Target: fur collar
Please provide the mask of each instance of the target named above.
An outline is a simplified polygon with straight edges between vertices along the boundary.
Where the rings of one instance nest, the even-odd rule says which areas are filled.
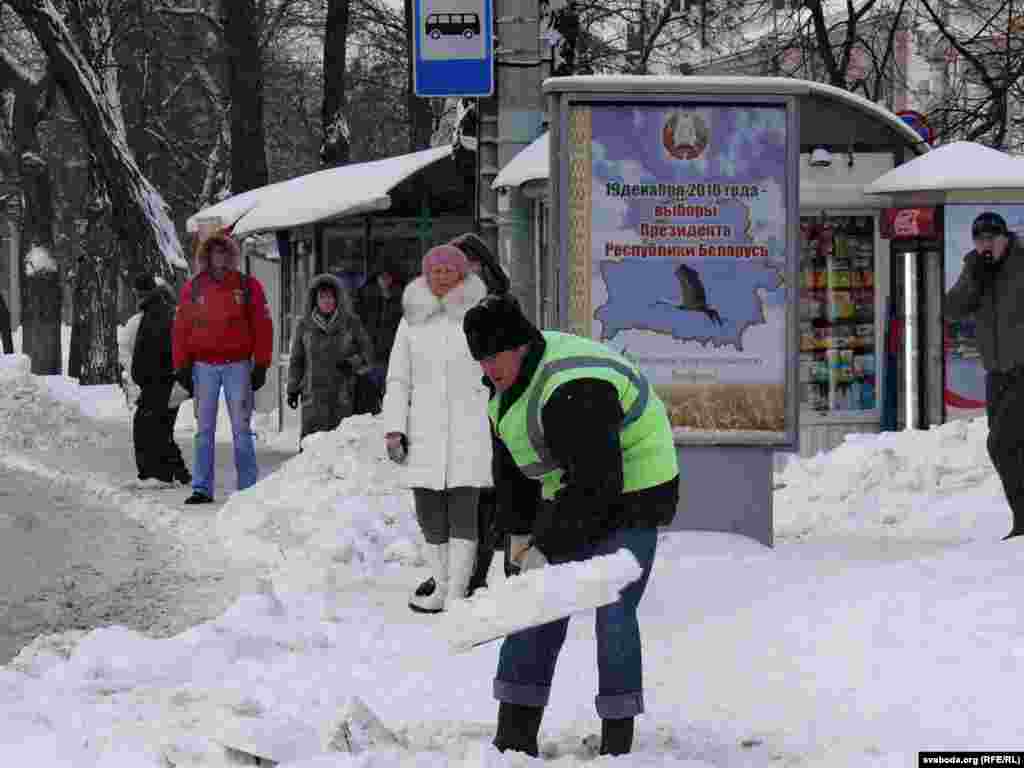
[[[440,300],[430,290],[424,276],[419,276],[408,285],[403,293],[402,302],[405,319],[411,325],[421,325],[437,314],[443,313],[460,323],[468,310],[487,295],[487,289],[484,283],[476,274],[469,273],[464,280],[453,288]]]

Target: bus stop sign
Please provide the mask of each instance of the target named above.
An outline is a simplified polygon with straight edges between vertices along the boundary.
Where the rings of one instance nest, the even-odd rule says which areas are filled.
[[[414,48],[414,93],[421,97],[486,97],[492,94],[494,85],[493,0],[414,0],[413,34]]]

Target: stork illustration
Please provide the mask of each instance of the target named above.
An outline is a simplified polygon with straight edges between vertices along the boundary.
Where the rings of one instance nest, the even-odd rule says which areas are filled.
[[[649,306],[664,305],[671,306],[677,310],[702,312],[713,322],[722,327],[723,321],[719,313],[715,308],[708,306],[705,288],[697,271],[685,264],[680,264],[674,272],[679,282],[682,303],[678,304],[673,301],[665,300],[657,300]]]

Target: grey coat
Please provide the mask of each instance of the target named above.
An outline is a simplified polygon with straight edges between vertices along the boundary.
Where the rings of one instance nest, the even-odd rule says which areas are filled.
[[[985,369],[989,371],[1007,371],[1024,365],[1024,291],[1024,245],[1015,237],[1011,237],[1006,256],[998,268],[987,268],[973,249],[965,258],[962,272],[956,283],[946,295],[944,308],[947,319],[960,320],[973,315],[976,321],[977,341]]]
[[[353,412],[353,399],[356,376],[374,364],[373,345],[353,310],[347,292],[336,276],[324,274],[313,278],[308,293],[308,313],[297,323],[292,342],[288,375],[287,394],[301,396],[302,407],[301,436],[315,432],[333,430]],[[324,331],[314,319],[318,289],[323,285],[333,285],[338,297],[337,310]]]

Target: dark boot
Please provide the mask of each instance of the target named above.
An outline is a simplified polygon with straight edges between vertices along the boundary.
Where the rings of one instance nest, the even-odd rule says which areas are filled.
[[[544,707],[533,707],[500,702],[499,706],[497,732],[493,744],[501,753],[507,750],[523,752],[533,757],[539,757],[538,735],[540,723],[543,715]]]
[[[618,719],[602,719],[600,755],[613,755],[611,756],[630,754],[632,746],[634,727],[634,717]]]

